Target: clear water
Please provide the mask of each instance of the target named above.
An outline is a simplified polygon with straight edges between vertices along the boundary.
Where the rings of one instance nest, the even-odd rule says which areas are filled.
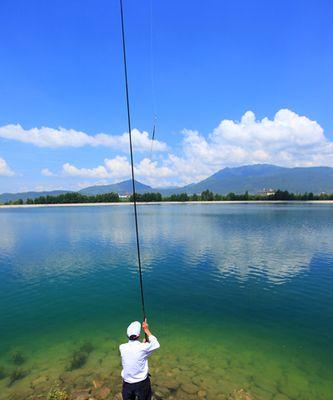
[[[184,399],[198,398],[196,392],[201,389],[201,398],[214,399],[243,388],[255,399],[332,400],[333,391],[333,205],[319,204],[249,204],[169,205],[140,205],[139,213],[147,309],[152,330],[160,339],[161,349],[150,361],[153,383],[158,390],[164,390],[164,397]],[[0,367],[9,374],[17,367],[11,358],[14,351],[22,352],[26,361],[18,368],[25,371],[26,376],[10,385],[8,376],[0,380],[0,399],[28,397],[40,377],[47,377],[43,385],[43,391],[65,373],[68,380],[86,377],[87,381],[97,374],[109,383],[112,395],[119,391],[120,366],[117,346],[126,339],[124,333],[129,322],[141,318],[132,208],[126,205],[91,207],[66,207],[0,210]],[[71,373],[66,371],[72,352],[86,340],[95,346],[85,365]],[[171,390],[168,381],[178,382],[176,387]]]

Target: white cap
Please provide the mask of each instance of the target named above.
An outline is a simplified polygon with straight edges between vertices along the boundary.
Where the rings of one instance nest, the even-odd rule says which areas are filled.
[[[127,335],[128,337],[135,336],[140,336],[141,328],[141,323],[137,321],[135,321],[130,324],[127,329]]]

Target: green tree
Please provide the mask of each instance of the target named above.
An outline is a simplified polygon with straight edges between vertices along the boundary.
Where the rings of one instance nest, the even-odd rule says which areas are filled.
[[[201,197],[202,201],[213,201],[214,199],[214,193],[207,189],[208,190],[206,190],[201,193]]]
[[[226,199],[229,201],[235,201],[237,198],[236,194],[232,192],[231,192],[227,194]]]
[[[13,204],[16,205],[23,205],[23,200],[22,199],[18,199],[14,201]]]

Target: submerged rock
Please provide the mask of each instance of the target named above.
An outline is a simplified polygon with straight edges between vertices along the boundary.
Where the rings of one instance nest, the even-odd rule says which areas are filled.
[[[98,389],[102,387],[103,383],[101,380],[97,379],[93,379],[92,382],[93,385],[95,389]]]
[[[75,400],[89,400],[91,397],[91,391],[87,389],[83,389],[85,390],[79,390],[71,393],[71,397]]]
[[[76,350],[73,353],[68,366],[68,370],[70,371],[81,368],[87,361],[88,357],[88,353]]]
[[[72,396],[73,400],[89,400],[91,399],[90,395],[84,394],[78,394],[80,395],[76,395]]]
[[[0,380],[4,379],[7,375],[5,368],[2,366],[0,366]]]
[[[89,342],[84,342],[78,349],[74,350],[71,356],[71,358],[67,367],[67,370],[70,371],[81,368],[82,367],[86,364],[89,355],[94,349],[93,345]]]
[[[172,391],[178,389],[178,388],[180,385],[180,383],[176,380],[170,377],[162,377],[157,379],[156,385],[159,389],[164,390],[161,388],[165,388]]]
[[[154,393],[155,397],[159,398],[163,398],[167,397],[170,393],[169,389],[160,386],[156,386],[156,390],[155,388]]]
[[[102,387],[104,388],[101,388],[98,392],[96,396],[97,398],[103,400],[108,398],[111,392],[110,388],[106,387]]]
[[[274,398],[274,400],[290,400],[288,399],[290,398],[285,395],[281,393],[277,393]]]
[[[78,389],[85,390],[91,388],[91,376],[86,374],[82,375],[80,375],[72,379],[72,383],[75,388],[80,388]]]
[[[39,387],[44,385],[45,384],[49,381],[49,377],[46,375],[40,375],[32,381],[30,385],[32,389],[35,389]]]
[[[199,399],[205,399],[207,397],[207,393],[206,391],[201,389],[201,390],[198,391],[197,395]]]
[[[229,400],[229,399],[228,395],[221,393],[220,393],[213,398],[216,400]]]
[[[198,393],[199,389],[198,386],[192,383],[186,383],[181,386],[181,387],[184,392],[190,394],[194,394]]]
[[[274,391],[265,389],[256,385],[253,385],[250,390],[252,395],[254,399],[265,399],[270,400],[272,399],[275,392]],[[295,398],[298,399],[298,397]]]
[[[232,400],[254,400],[254,398],[248,393],[243,389],[240,389],[236,391],[232,394]]]
[[[195,377],[194,375],[191,379],[193,384],[194,384],[200,387],[204,382],[201,376],[197,375]]]
[[[90,342],[86,342],[80,346],[79,351],[89,354],[94,350],[94,346]]]
[[[12,360],[15,365],[22,365],[25,361],[26,360],[22,352],[18,350],[16,350],[12,352],[11,357]]]
[[[162,394],[155,392],[152,394],[152,400],[163,400],[163,398]],[[169,400],[169,397],[168,398]]]
[[[64,390],[57,387],[51,389],[47,397],[47,400],[69,400],[70,398],[69,394]]]
[[[9,380],[8,387],[12,386],[15,382],[22,379],[28,375],[30,373],[27,371],[23,370],[19,368],[17,368],[11,372],[9,376]]]

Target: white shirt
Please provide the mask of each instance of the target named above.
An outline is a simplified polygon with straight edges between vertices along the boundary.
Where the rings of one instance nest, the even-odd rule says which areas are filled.
[[[138,340],[130,341],[128,343],[119,345],[119,349],[121,354],[123,370],[122,369],[121,375],[124,381],[128,383],[136,383],[142,381],[146,379],[148,375],[148,358],[152,353],[154,351],[160,347],[160,344],[155,336],[151,335],[149,338],[149,342],[143,343]]]

